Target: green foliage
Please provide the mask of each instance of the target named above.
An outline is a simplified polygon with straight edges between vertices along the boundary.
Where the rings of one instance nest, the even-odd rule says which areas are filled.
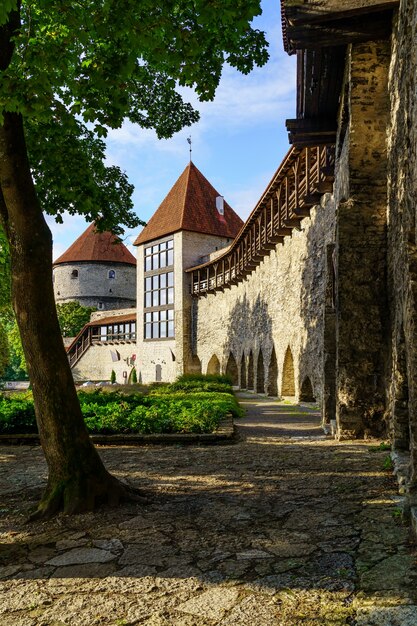
[[[394,467],[393,462],[390,455],[387,455],[384,460],[383,465],[383,469],[389,471],[391,471],[393,468]]]
[[[110,381],[113,385],[116,381],[116,375],[114,370],[111,371]]]
[[[220,375],[206,375],[192,374],[193,375],[180,375],[174,383],[161,385],[159,384],[154,386],[149,393],[152,395],[160,395],[186,391],[195,392],[210,392],[233,393],[232,387],[232,383],[229,377]]]
[[[0,396],[0,432],[7,434],[17,433],[22,434],[37,432],[36,420],[33,402],[30,394],[15,394],[11,396]]]
[[[3,376],[9,363],[10,358],[9,351],[9,345],[7,335],[7,331],[4,325],[3,326],[0,321],[0,378]]]
[[[391,450],[391,444],[388,442],[382,442],[378,445],[369,446],[368,449],[369,452],[374,452],[387,451]]]
[[[75,337],[79,332],[90,320],[91,313],[97,309],[94,307],[85,307],[76,302],[67,302],[69,303],[57,304],[57,313],[62,335],[68,337]]]
[[[118,433],[172,433],[176,432],[205,433],[214,431],[226,414],[231,413],[235,416],[241,416],[242,412],[234,396],[228,393],[177,393],[171,396],[146,396],[139,394],[125,395],[119,392],[95,391],[78,393],[80,404],[88,430],[93,433],[113,434]],[[0,396],[0,432],[9,433],[37,432],[31,392],[23,394],[15,394],[11,396]]]
[[[137,384],[137,373],[136,368],[133,368],[132,373],[131,380],[131,384]]]
[[[213,99],[225,62],[246,74],[256,65],[263,65],[268,57],[266,40],[263,33],[251,27],[252,18],[261,12],[259,0],[223,0],[214,3],[201,0],[156,3],[152,0],[126,0],[122,2],[87,0],[81,3],[64,3],[53,0],[21,0],[17,14],[17,0],[3,0],[0,4],[0,24],[6,24],[0,32],[0,47],[8,49],[7,34],[21,23],[14,33],[14,50],[9,64],[0,75],[0,124],[3,111],[21,113],[24,119],[31,167],[43,209],[61,221],[64,210],[83,214],[88,221],[97,221],[100,228],[121,232],[121,224],[132,227],[140,222],[132,211],[132,188],[123,172],[116,167],[105,165],[105,145],[102,140],[110,128],[119,128],[126,119],[146,129],[154,128],[158,137],[167,138],[185,126],[197,122],[199,115],[177,90],[179,86],[193,87],[201,100]]]

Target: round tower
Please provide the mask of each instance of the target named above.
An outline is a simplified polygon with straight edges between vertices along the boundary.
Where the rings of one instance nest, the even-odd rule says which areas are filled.
[[[95,307],[100,310],[109,310],[136,307],[136,259],[119,239],[110,232],[97,232],[93,222],[86,230],[53,264],[54,293],[56,302],[60,304],[65,302],[78,301],[81,305]]]

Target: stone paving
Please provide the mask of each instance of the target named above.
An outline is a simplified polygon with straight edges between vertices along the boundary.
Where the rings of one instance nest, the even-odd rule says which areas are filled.
[[[0,626],[233,626],[309,626],[349,624],[359,626],[417,626],[417,600],[415,552],[406,526],[402,524],[396,496],[396,485],[388,468],[387,452],[378,448],[379,442],[345,442],[337,444],[320,431],[318,413],[310,406],[297,406],[247,394],[240,397],[248,415],[238,422],[239,439],[236,444],[219,446],[181,446],[103,447],[99,449],[108,468],[129,483],[141,486],[150,493],[149,505],[132,504],[74,517],[59,516],[45,523],[25,524],[26,510],[38,500],[46,477],[46,467],[39,447],[1,447],[0,508]]]

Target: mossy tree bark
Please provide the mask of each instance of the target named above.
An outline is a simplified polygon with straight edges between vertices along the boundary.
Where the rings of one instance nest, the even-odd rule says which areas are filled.
[[[40,438],[49,469],[48,485],[35,516],[48,516],[60,510],[69,513],[91,510],[100,500],[115,504],[122,498],[130,495],[133,491],[108,473],[90,439],[84,422],[59,327],[54,300],[52,277],[52,238],[38,201],[30,170],[25,142],[22,116],[11,113],[4,113],[4,122],[0,129],[0,215],[9,241],[12,270],[12,301],[19,328],[31,383]]]

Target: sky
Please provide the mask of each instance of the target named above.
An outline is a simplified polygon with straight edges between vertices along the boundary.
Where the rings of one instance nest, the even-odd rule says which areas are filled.
[[[120,129],[110,131],[107,140],[107,160],[109,165],[117,165],[126,172],[135,189],[133,196],[135,211],[145,223],[151,217],[189,162],[189,148],[187,137],[192,136],[192,161],[242,219],[246,219],[256,204],[289,148],[285,119],[295,117],[295,82],[296,78],[295,57],[290,57],[283,51],[279,0],[262,0],[263,14],[255,19],[254,26],[265,31],[269,46],[270,60],[266,65],[245,76],[226,65],[214,101],[201,103],[190,89],[181,91],[200,113],[200,122],[185,128],[168,140],[158,140],[154,131],[145,130],[128,122]],[[46,218],[53,234],[54,259],[58,258],[88,226],[81,216],[64,215],[64,225],[56,224],[52,217]],[[140,227],[132,231],[125,231],[124,242],[134,254],[132,243],[140,231]]]

